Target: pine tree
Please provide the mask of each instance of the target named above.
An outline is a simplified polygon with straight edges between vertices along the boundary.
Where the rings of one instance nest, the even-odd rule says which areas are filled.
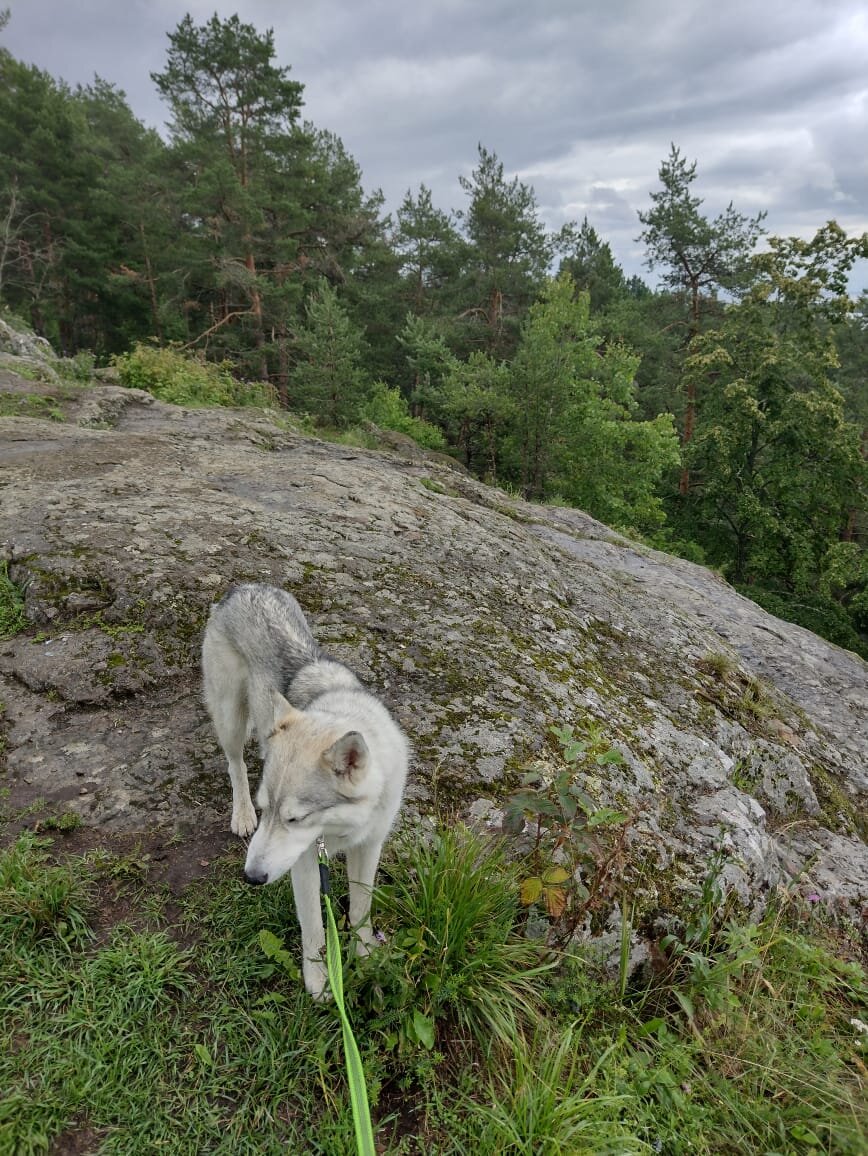
[[[639,238],[647,247],[649,268],[661,268],[664,285],[685,295],[687,301],[686,346],[700,333],[703,312],[721,289],[734,292],[744,285],[749,269],[750,255],[762,231],[763,212],[750,219],[735,211],[731,204],[711,222],[700,211],[702,200],[691,193],[691,186],[696,178],[696,161],[689,165],[673,143],[668,158],[660,165],[659,178],[663,188],[651,194],[653,208],[638,215],[645,228]],[[692,438],[696,422],[697,401],[696,380],[688,373],[685,383],[686,398],[681,442],[686,446]],[[689,473],[685,468],[680,481],[681,494],[686,494],[689,488]]]
[[[507,182],[502,162],[480,145],[478,163],[470,178],[460,177],[461,187],[470,199],[469,207],[458,214],[468,245],[466,267],[460,290],[461,315],[466,322],[469,347],[481,347],[496,358],[507,357],[514,351],[522,319],[542,288],[555,252],[555,241],[547,233],[540,219],[533,189],[516,179]]]
[[[296,367],[290,382],[290,403],[292,408],[306,411],[324,425],[334,428],[345,427],[359,420],[364,403],[370,392],[370,380],[363,369],[364,339],[343,308],[334,289],[324,279],[306,303],[306,323],[298,332],[295,343]]]
[[[623,272],[614,259],[610,245],[601,238],[585,217],[561,263],[560,270],[569,274],[579,290],[589,292],[591,314],[596,315],[610,309],[616,301],[626,295],[628,291]]]
[[[286,170],[288,150],[301,109],[303,85],[289,78],[289,69],[275,66],[273,31],[261,34],[234,15],[223,22],[217,15],[198,27],[188,14],[169,36],[170,45],[166,69],[151,76],[172,111],[171,132],[177,158],[191,178],[186,185],[186,210],[202,256],[199,275],[209,312],[202,336],[209,336],[231,322],[248,327],[255,350],[253,368],[260,377],[268,377],[260,259],[262,234],[267,228],[276,176]]]
[[[397,213],[397,222],[391,236],[391,243],[399,259],[404,298],[408,307],[416,314],[442,314],[459,273],[464,256],[464,245],[450,215],[439,210],[433,205],[431,191],[423,184],[414,198],[409,189]]]

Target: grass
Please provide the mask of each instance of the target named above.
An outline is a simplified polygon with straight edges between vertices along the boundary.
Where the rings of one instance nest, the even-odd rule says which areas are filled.
[[[576,948],[553,956],[523,937],[517,874],[499,849],[459,829],[395,847],[374,907],[389,942],[370,958],[346,963],[345,988],[371,1094],[379,1151],[400,1156],[422,1153],[546,1156],[565,1153],[854,1154],[868,1151],[865,1086],[868,1036],[851,1021],[868,1021],[866,976],[849,943],[811,911],[782,905],[758,924],[715,924],[708,912],[721,896],[710,883],[677,933],[656,942],[648,970],[626,982],[597,970]],[[97,1153],[353,1153],[354,1141],[335,1008],[312,1004],[295,978],[299,947],[288,884],[252,889],[240,881],[240,858],[231,856],[174,900],[148,881],[148,863],[135,862],[134,871],[105,853],[64,857],[61,845],[26,832],[0,854],[0,1152],[20,1154],[68,1150]],[[291,966],[259,946],[263,930],[287,945]],[[104,915],[122,894],[124,923],[106,927]]]
[[[0,392],[0,417],[24,417],[43,418],[61,423],[64,419],[64,415],[55,398],[34,394],[26,394],[7,392]]]
[[[4,562],[0,564],[0,640],[12,637],[21,631],[26,627],[25,604],[23,592],[11,579],[8,572],[8,563]]]

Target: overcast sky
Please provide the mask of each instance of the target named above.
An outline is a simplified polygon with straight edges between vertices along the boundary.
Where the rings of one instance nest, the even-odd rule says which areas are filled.
[[[361,168],[366,191],[382,188],[390,208],[424,181],[444,211],[467,203],[457,178],[473,170],[479,142],[498,154],[507,172],[534,186],[544,221],[552,228],[587,215],[628,273],[643,272],[637,210],[646,208],[671,141],[699,165],[695,190],[713,217],[730,201],[745,214],[767,209],[770,232],[806,236],[832,217],[851,233],[868,230],[868,2],[861,0],[501,0],[238,0],[234,3],[163,0],[3,0],[13,11],[2,41],[14,55],[74,84],[90,82],[95,73],[123,89],[136,116],[162,130],[167,116],[149,74],[165,67],[168,34],[188,12],[202,24],[216,11],[274,32],[278,60],[305,86],[305,118],[338,134]],[[862,262],[854,289],[868,286],[868,263]]]

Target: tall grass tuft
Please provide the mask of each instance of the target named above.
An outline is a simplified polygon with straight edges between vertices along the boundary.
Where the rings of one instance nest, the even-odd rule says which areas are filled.
[[[468,1101],[470,1118],[477,1121],[471,1146],[461,1148],[469,1156],[616,1156],[653,1152],[652,1146],[638,1139],[620,1119],[635,1106],[635,1093],[599,1091],[596,1077],[618,1045],[612,1044],[600,1054],[589,1071],[584,1063],[584,1044],[574,1026],[568,1026],[558,1038],[550,1030],[538,1032],[530,1043],[517,1039],[511,1068],[497,1074],[490,1082],[485,1100]]]
[[[394,929],[391,943],[369,961],[361,961],[360,998],[374,1008],[395,1010],[408,1040],[432,1045],[434,1024],[448,1020],[450,1029],[488,1049],[493,1041],[511,1045],[523,1025],[539,1016],[544,975],[553,964],[542,960],[539,947],[514,932],[519,911],[517,878],[500,847],[459,826],[404,849],[390,882],[377,891],[377,908],[386,926]]]
[[[51,840],[37,838],[32,832],[24,832],[13,846],[0,854],[0,921],[6,941],[13,949],[30,946],[42,939],[51,939],[72,947],[82,945],[90,936],[88,917],[93,905],[93,891],[89,879],[69,866],[48,865],[45,848],[50,846]]]

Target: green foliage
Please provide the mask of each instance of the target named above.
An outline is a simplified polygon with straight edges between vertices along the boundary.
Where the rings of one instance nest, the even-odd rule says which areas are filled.
[[[848,1056],[855,1056],[859,1038],[847,1033],[853,1011],[866,997],[865,970],[830,954],[820,935],[805,935],[805,911],[772,911],[759,925],[720,920],[719,906],[726,898],[718,880],[719,862],[713,865],[693,906],[687,909],[683,930],[660,941],[667,962],[654,986],[637,996],[644,1024],[631,1068],[637,1089],[643,1091],[658,1135],[677,1150],[722,1151],[828,1151],[855,1154],[865,1144],[867,1119],[854,1098],[860,1093],[847,1074]],[[656,1056],[665,1057],[672,1081],[652,1068]],[[690,1047],[679,1033],[678,1020],[689,1026],[694,1042]],[[711,1128],[718,1128],[717,1147],[710,1139]],[[801,930],[786,927],[789,917]],[[690,1099],[680,1094],[689,1085]]]
[[[41,823],[41,827],[48,831],[58,831],[62,833],[68,833],[78,829],[81,825],[81,817],[76,811],[68,811],[58,815],[48,815]]]
[[[858,299],[847,311],[842,322],[835,327],[836,349],[838,364],[833,370],[834,382],[844,396],[847,420],[856,424],[863,430],[868,429],[868,375],[865,368],[868,363],[868,290],[863,290]]]
[[[568,1025],[555,1042],[547,1030],[541,1028],[529,1043],[523,1038],[518,1038],[510,1067],[490,1078],[488,1089],[478,1101],[471,1101],[472,1117],[480,1123],[469,1147],[460,1149],[470,1156],[553,1156],[565,1152],[573,1156],[628,1156],[653,1152],[652,1146],[633,1135],[632,1124],[621,1119],[630,1106],[630,1095],[598,1088],[598,1076],[616,1049],[615,1045],[598,1057],[596,1065],[588,1070],[583,1056],[584,1042],[578,1025]]]
[[[333,287],[324,279],[306,304],[306,324],[296,337],[295,347],[299,360],[292,381],[290,392],[293,407],[303,410],[330,427],[339,428],[355,424],[360,418],[370,390],[370,385],[362,365],[364,339],[341,304]]]
[[[852,616],[840,603],[819,592],[794,593],[784,590],[770,590],[758,585],[742,585],[736,587],[739,592],[758,604],[770,613],[784,620],[797,624],[846,649],[853,651],[868,661],[868,633],[863,625],[861,634],[856,627]]]
[[[560,265],[560,272],[568,273],[578,290],[588,294],[591,315],[596,315],[610,308],[628,292],[622,269],[615,262],[609,243],[603,241],[585,217],[580,228]]]
[[[63,378],[74,382],[87,383],[92,382],[96,360],[95,356],[90,350],[80,350],[71,357],[58,359],[57,370]]]
[[[661,165],[658,173],[662,189],[651,194],[652,208],[638,217],[645,227],[639,239],[645,242],[648,252],[648,266],[662,268],[665,283],[674,289],[685,289],[691,297],[693,318],[698,322],[701,291],[711,289],[736,289],[747,280],[749,257],[763,232],[762,223],[766,213],[750,219],[735,211],[731,204],[711,222],[700,213],[702,200],[691,193],[691,186],[696,178],[696,162],[689,164],[673,143],[668,157]]]
[[[276,68],[272,63],[274,52],[273,31],[261,34],[234,15],[222,22],[216,14],[206,23],[197,27],[188,13],[169,36],[170,46],[165,70],[152,76],[160,94],[168,100],[173,116],[172,131],[182,137],[198,139],[205,135],[224,144],[239,166],[239,176],[250,175],[251,153],[263,147],[263,137],[291,128],[300,111],[303,86],[288,78],[289,68]]]
[[[7,562],[1,562],[0,567],[0,639],[10,638],[25,629],[27,624],[23,591],[12,580],[9,575]]]
[[[511,370],[512,388],[516,410],[515,437],[520,458],[522,484],[527,494],[541,496],[554,491],[598,517],[618,525],[652,529],[663,521],[662,507],[656,491],[662,474],[678,462],[678,448],[670,415],[660,415],[651,422],[637,421],[634,379],[637,360],[630,350],[619,344],[601,346],[600,334],[590,318],[588,294],[576,292],[569,275],[563,274],[549,283],[540,300],[531,307]]]
[[[390,387],[382,382],[375,382],[370,395],[363,408],[362,416],[381,428],[395,431],[405,434],[422,446],[435,451],[445,451],[447,444],[441,431],[433,424],[423,419],[411,416],[408,405],[398,389]]]
[[[829,377],[836,358],[826,319],[832,304],[825,292],[840,279],[841,239],[836,232],[817,236],[813,243],[776,244],[756,262],[762,274],[744,301],[728,310],[720,327],[695,339],[684,373],[708,383],[707,397],[686,459],[701,481],[684,506],[696,519],[690,527],[713,561],[724,565],[734,581],[797,593],[816,592],[825,554],[847,522],[852,505],[863,502],[868,475],[860,451],[860,430],[846,422],[842,399]],[[852,260],[859,248],[851,243],[846,250]],[[825,274],[819,271],[825,254],[829,264]]]
[[[517,873],[490,846],[460,830],[437,837],[427,846],[399,845],[376,909],[390,940],[369,958],[345,965],[344,985],[371,1092],[376,1146],[380,1151],[457,1154],[650,1152],[687,1153],[756,1152],[862,1154],[868,1144],[864,1091],[866,977],[848,941],[832,939],[818,906],[792,900],[755,923],[722,921],[728,906],[717,862],[669,936],[654,941],[654,967],[622,984],[596,968],[575,944],[544,972],[534,965],[538,951],[516,937]],[[286,1150],[354,1154],[354,1129],[340,1058],[340,1029],[334,1005],[312,1005],[297,979],[298,936],[287,883],[253,890],[240,880],[240,857],[215,863],[209,875],[171,897],[148,876],[148,860],[140,855],[134,872],[106,851],[53,864],[47,842],[26,834],[0,854],[0,1150],[24,1155],[69,1145],[129,1156],[153,1150],[196,1156],[205,1151],[277,1156]],[[95,943],[85,923],[99,899],[100,936]],[[135,926],[109,924],[120,906]],[[574,736],[559,736],[581,763]],[[606,753],[601,735],[585,749]]]
[[[469,198],[469,206],[457,215],[464,229],[468,247],[461,288],[461,313],[466,325],[465,340],[471,348],[480,347],[499,360],[514,349],[522,316],[543,285],[557,247],[557,240],[547,234],[540,219],[534,190],[516,177],[509,181],[505,177],[503,164],[496,155],[479,145],[478,164],[469,178],[459,177],[460,185]]]
[[[276,64],[273,32],[261,33],[235,16],[222,20],[216,15],[200,26],[188,15],[171,35],[167,67],[153,78],[172,111],[172,154],[186,226],[182,238],[191,275],[183,287],[187,316],[195,331],[192,337],[229,353],[252,377],[275,380],[282,401],[297,402],[288,389],[294,353],[306,359],[310,350],[294,346],[305,300],[323,277],[346,286],[351,270],[362,267],[347,296],[363,314],[367,306],[385,307],[378,277],[391,284],[397,273],[384,252],[379,196],[364,197],[358,167],[335,135],[299,121],[303,86],[289,77],[290,69]]]
[[[0,285],[5,301],[30,320],[34,330],[71,355],[88,347],[100,355],[125,347],[147,331],[152,294],[135,286],[143,220],[135,215],[142,198],[132,194],[155,153],[159,138],[134,119],[121,93],[102,81],[74,92],[36,69],[13,60],[5,51],[0,62],[4,81],[0,89],[0,253]],[[151,291],[157,288],[152,266]]]
[[[187,407],[226,406],[267,406],[273,401],[270,391],[266,386],[241,382],[232,376],[228,363],[217,365],[170,347],[160,348],[139,344],[131,352],[115,356],[113,360],[123,386],[145,390],[163,401]]]
[[[447,306],[451,285],[459,275],[466,250],[451,216],[434,207],[430,190],[423,183],[415,197],[408,191],[396,215],[396,227],[391,238],[391,244],[399,260],[402,296],[415,315],[428,315]]]
[[[855,628],[863,634],[868,634],[868,552],[855,541],[842,541],[831,544],[822,560],[819,582],[819,591],[826,598],[845,608],[851,618]]]
[[[442,415],[442,393],[445,382],[454,368],[456,361],[437,326],[426,318],[407,314],[403,328],[396,337],[412,376],[412,382],[407,391],[410,400],[419,415],[440,419]]]
[[[522,789],[508,797],[505,804],[505,830],[519,834],[529,825],[533,841],[525,868],[531,873],[522,879],[520,893],[523,905],[538,905],[553,922],[555,937],[567,943],[589,913],[611,905],[624,857],[629,816],[614,809],[597,804],[582,785],[589,773],[607,765],[624,763],[623,755],[604,741],[598,725],[588,725],[586,737],[576,737],[572,727],[553,727],[552,732],[560,746],[559,764],[554,768],[542,767],[529,771],[522,778]]]
[[[357,963],[359,974],[350,996],[354,1022],[377,1034],[386,1048],[432,1047],[436,1038],[456,1032],[488,1051],[493,1042],[509,1044],[523,1023],[531,1022],[539,1013],[540,987],[545,970],[538,947],[518,937],[515,928],[519,912],[516,882],[501,849],[458,826],[405,849],[400,867],[377,893],[377,909],[393,936],[384,949]]]
[[[7,950],[19,950],[32,946],[44,938],[71,948],[83,945],[89,938],[88,917],[93,904],[92,890],[89,884],[70,868],[48,865],[46,850],[51,840],[41,839],[28,832],[19,837],[18,841],[0,856],[0,921]]]
[[[700,565],[704,565],[708,562],[705,550],[697,542],[676,536],[671,527],[664,526],[650,534],[643,535],[642,539],[645,543],[653,548],[688,560]]]
[[[475,351],[464,361],[452,359],[447,377],[443,382],[440,404],[444,422],[451,433],[451,439],[463,453],[466,464],[493,482],[497,481],[502,465],[500,450],[503,438],[515,419],[516,404],[511,394],[510,366],[495,361],[486,353]]]

